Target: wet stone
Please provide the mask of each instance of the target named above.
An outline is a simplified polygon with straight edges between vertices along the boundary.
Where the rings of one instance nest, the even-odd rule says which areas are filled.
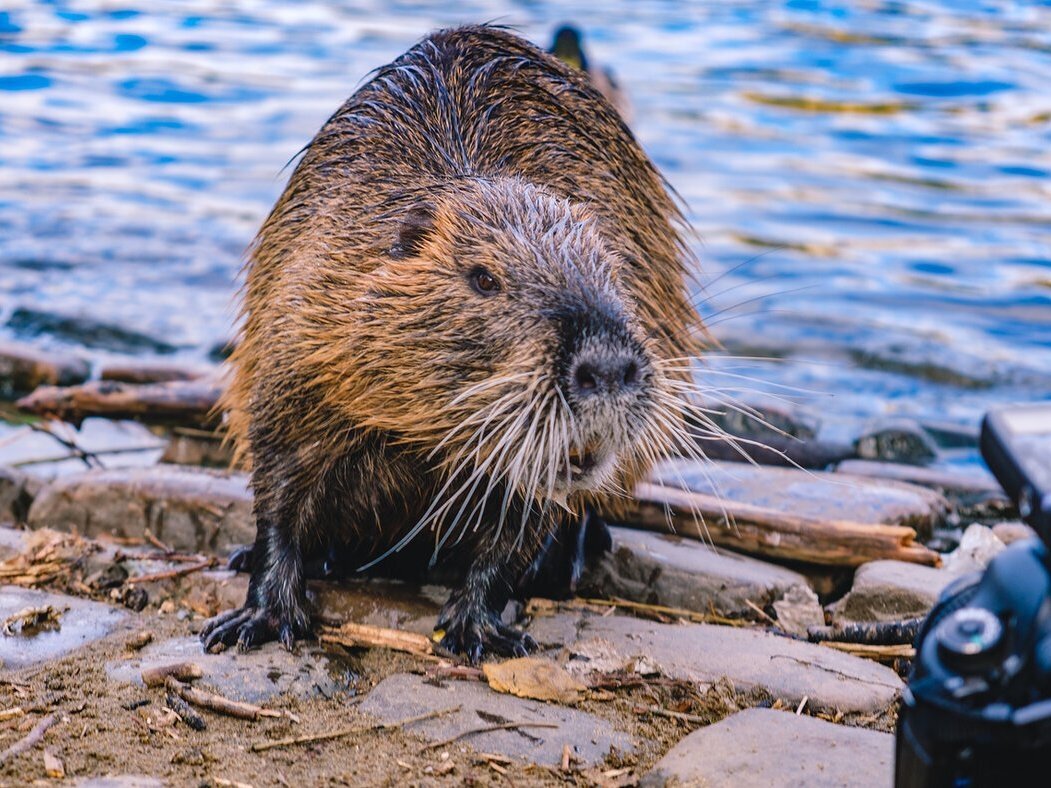
[[[829,608],[836,624],[865,621],[893,621],[925,615],[935,603],[940,593],[956,576],[948,571],[898,561],[884,560],[867,563],[857,570],[853,586],[848,594]]]
[[[61,657],[108,635],[126,618],[126,613],[110,606],[73,597],[11,586],[0,586],[0,622],[28,608],[50,606],[61,613],[58,628],[37,630],[32,633],[0,637],[0,667],[7,670],[15,670]]]
[[[938,455],[938,446],[920,424],[910,419],[893,419],[879,422],[869,427],[854,443],[858,457],[865,459],[922,465],[933,461]]]
[[[631,735],[613,729],[608,721],[577,709],[523,699],[495,692],[482,682],[449,681],[437,686],[422,677],[405,674],[394,674],[375,687],[359,708],[384,722],[392,722],[435,711],[460,707],[459,711],[404,727],[406,732],[419,735],[430,741],[443,741],[466,731],[501,723],[518,722],[554,724],[558,728],[527,728],[493,731],[467,736],[448,745],[447,749],[454,753],[462,747],[470,747],[477,751],[499,754],[522,761],[551,766],[560,765],[564,745],[569,744],[580,763],[587,765],[600,764],[613,748],[622,753],[633,751],[635,745]]]
[[[615,527],[611,529],[613,549],[593,563],[582,578],[579,593],[584,596],[618,597],[634,601],[704,612],[715,610],[724,615],[755,618],[755,611],[748,602],[765,609],[790,595],[798,604],[809,599],[815,615],[820,619],[821,609],[805,578],[796,572],[722,549],[713,548],[696,540]]]
[[[320,649],[307,642],[300,642],[293,655],[274,641],[245,653],[229,650],[219,654],[206,654],[198,637],[189,636],[151,644],[130,658],[106,662],[106,673],[110,679],[120,683],[142,685],[141,672],[144,668],[155,667],[182,662],[193,662],[201,667],[203,674],[198,683],[232,699],[260,703],[279,695],[291,695],[302,698],[319,697],[327,698],[350,689],[347,680]]]
[[[708,685],[726,676],[740,690],[762,689],[794,706],[807,696],[809,709],[850,714],[876,714],[888,711],[903,685],[899,677],[887,667],[825,647],[753,629],[701,624],[663,624],[622,616],[560,615],[534,619],[528,630],[541,645],[563,645],[568,653],[567,669],[585,672],[589,669],[611,670],[642,657],[657,665],[663,675]]]
[[[89,537],[104,533],[125,538],[142,538],[146,529],[176,550],[225,553],[233,546],[254,541],[255,531],[251,497],[245,475],[170,465],[158,465],[148,468],[90,471],[63,477],[46,486],[39,494],[30,509],[28,522],[31,528],[49,527],[62,530],[74,530]]]
[[[749,465],[744,463],[712,462],[702,464],[684,460],[663,463],[655,469],[653,477],[663,484],[800,516],[863,522],[907,525],[927,533],[947,512],[948,504],[942,496],[925,488],[902,482],[871,479],[843,474]]]
[[[30,345],[0,341],[0,399],[13,399],[27,393],[42,385],[72,385],[80,383],[87,379],[90,373],[90,366],[85,360],[73,355],[44,351]]]
[[[715,724],[698,729],[674,746],[638,783],[644,788],[678,785],[728,786],[734,788],[790,786],[826,787],[852,785],[889,785],[893,784],[894,738],[892,734],[839,725],[786,711],[754,708],[739,712]]]

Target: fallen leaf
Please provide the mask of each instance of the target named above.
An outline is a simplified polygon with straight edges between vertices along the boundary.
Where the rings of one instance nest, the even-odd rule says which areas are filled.
[[[488,663],[482,666],[490,687],[494,690],[525,698],[566,703],[579,701],[586,687],[575,679],[561,667],[550,660],[537,657],[523,657],[498,663]]]

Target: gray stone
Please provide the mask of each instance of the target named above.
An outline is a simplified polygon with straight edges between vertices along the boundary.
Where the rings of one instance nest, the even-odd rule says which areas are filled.
[[[61,613],[58,629],[41,631],[26,635],[0,636],[0,667],[7,670],[15,670],[61,657],[109,634],[127,617],[125,612],[107,605],[68,596],[11,586],[0,586],[0,622],[28,608],[51,606]]]
[[[165,783],[158,778],[140,775],[119,775],[88,778],[79,780],[74,784],[79,788],[164,788]]]
[[[1006,546],[1020,540],[1039,538],[1035,531],[1029,526],[1021,522],[1003,522],[992,525],[992,533]]]
[[[534,619],[528,630],[541,645],[564,644],[571,659],[566,668],[597,653],[601,656],[601,670],[628,663],[641,656],[657,664],[664,675],[708,685],[726,676],[739,690],[762,689],[794,706],[806,695],[810,709],[866,714],[885,712],[895,701],[903,682],[888,667],[824,647],[752,629],[700,624],[663,624],[622,616],[559,615]]]
[[[893,621],[925,615],[936,601],[943,588],[957,576],[947,571],[905,562],[882,560],[868,563],[858,568],[852,588],[844,597],[829,608],[836,624],[863,621]]]
[[[460,707],[459,711],[405,727],[406,732],[419,735],[430,741],[442,741],[472,729],[508,722],[532,722],[558,725],[557,728],[527,728],[493,731],[471,735],[450,744],[447,749],[455,751],[467,746],[479,751],[499,754],[522,761],[551,766],[560,764],[564,744],[570,744],[577,759],[587,765],[601,763],[613,747],[623,753],[633,751],[635,743],[629,734],[613,729],[608,721],[577,709],[524,699],[495,692],[481,682],[448,681],[438,687],[423,677],[405,674],[394,674],[376,686],[359,708],[385,722],[393,722],[433,711]]]
[[[928,487],[956,497],[973,498],[991,496],[1006,498],[1000,485],[990,473],[979,467],[963,469],[943,469],[868,460],[846,460],[837,464],[836,471],[858,476],[901,481]]]
[[[580,594],[619,597],[634,601],[704,612],[717,611],[721,614],[755,618],[755,610],[748,603],[764,608],[783,599],[791,592],[794,600],[812,599],[812,613],[820,618],[821,609],[805,578],[796,572],[722,549],[717,549],[696,540],[623,528],[612,528],[613,549],[590,566],[581,583]]]
[[[816,593],[808,587],[802,586],[797,586],[788,590],[781,599],[774,601],[772,604],[778,626],[785,631],[800,636],[806,636],[810,627],[825,625],[824,614]]]
[[[857,785],[893,785],[894,738],[891,734],[840,725],[789,712],[755,708],[739,712],[715,724],[696,730],[673,747],[640,781],[640,787],[649,788],[670,785],[740,788],[767,788],[795,786],[810,788]]]
[[[956,575],[983,570],[998,553],[1005,549],[1006,545],[999,539],[989,527],[976,523],[971,525],[965,530],[957,549],[945,556],[943,560],[944,571]]]
[[[856,454],[863,459],[918,464],[925,464],[935,459],[938,454],[938,446],[920,424],[910,419],[886,419],[871,425],[855,442]]]
[[[191,636],[151,644],[132,657],[107,662],[105,669],[110,679],[120,683],[142,685],[141,671],[146,668],[181,662],[193,662],[201,667],[204,676],[197,683],[210,687],[223,696],[238,700],[260,703],[279,695],[288,694],[298,697],[330,697],[349,688],[348,677],[315,646],[305,642],[298,643],[294,655],[276,643],[271,642],[245,653],[229,650],[216,655],[204,652],[199,638]]]
[[[170,465],[159,465],[148,468],[92,471],[64,477],[46,486],[38,495],[29,512],[29,525],[34,528],[49,527],[93,536],[102,533],[128,538],[141,538],[146,529],[177,550],[219,552],[253,541],[255,533],[251,496],[245,475]]]
[[[794,515],[861,522],[909,525],[926,534],[949,510],[948,503],[942,496],[928,489],[903,482],[873,479],[845,474],[723,462],[698,463],[687,459],[664,462],[655,469],[653,477],[665,485],[721,497],[726,500],[750,504]]]

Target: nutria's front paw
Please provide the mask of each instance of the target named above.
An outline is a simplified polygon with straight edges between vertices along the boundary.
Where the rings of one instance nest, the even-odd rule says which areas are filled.
[[[537,650],[539,646],[531,636],[515,628],[505,625],[495,613],[485,612],[480,615],[464,615],[441,621],[436,629],[445,631],[439,645],[443,649],[453,653],[462,653],[474,664],[478,664],[484,655],[511,657],[521,657]]]
[[[245,651],[276,638],[287,650],[291,651],[296,638],[306,634],[288,618],[272,615],[267,610],[247,605],[242,608],[228,611],[208,620],[200,634],[205,650],[210,652],[219,646],[229,647],[236,644],[240,651]]]

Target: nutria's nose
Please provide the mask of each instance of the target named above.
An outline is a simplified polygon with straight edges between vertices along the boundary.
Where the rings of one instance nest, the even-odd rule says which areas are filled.
[[[590,354],[577,359],[571,375],[571,388],[575,398],[581,401],[592,397],[611,396],[633,392],[640,387],[640,361],[633,354],[620,353],[609,355]]]

